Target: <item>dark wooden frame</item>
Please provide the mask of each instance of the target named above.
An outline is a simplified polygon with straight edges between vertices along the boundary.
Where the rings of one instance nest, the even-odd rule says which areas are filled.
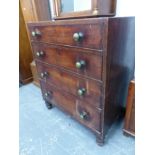
[[[53,5],[54,13],[53,18],[56,19],[73,18],[89,17],[106,16],[114,16],[116,12],[116,1],[118,0],[91,0],[91,10],[79,11],[75,12],[63,13],[61,11],[61,0],[53,0]]]

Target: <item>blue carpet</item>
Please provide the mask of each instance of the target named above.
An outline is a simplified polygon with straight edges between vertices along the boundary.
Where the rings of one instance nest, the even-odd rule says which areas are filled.
[[[61,112],[58,108],[55,107],[49,111],[46,107],[42,98],[41,92],[39,88],[32,84],[28,84],[28,85],[20,87],[19,100],[20,98],[20,122],[19,126],[20,134],[20,147],[19,154],[22,155],[135,155],[135,142],[134,138],[124,136],[122,131],[123,123],[122,121],[115,123],[112,127],[108,133],[105,143],[103,147],[98,146],[96,143],[96,138],[94,134],[89,130],[78,123],[65,113]]]

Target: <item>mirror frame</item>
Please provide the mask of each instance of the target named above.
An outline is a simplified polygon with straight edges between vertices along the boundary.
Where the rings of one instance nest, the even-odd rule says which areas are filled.
[[[69,12],[65,13],[61,12],[61,0],[53,0],[53,5],[54,13],[53,18],[56,19],[74,18],[88,17],[101,16],[114,16],[116,13],[116,0],[91,0],[91,10],[79,11],[73,12]]]

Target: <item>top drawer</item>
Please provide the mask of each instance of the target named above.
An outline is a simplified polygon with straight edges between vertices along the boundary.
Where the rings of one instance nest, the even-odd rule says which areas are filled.
[[[30,35],[31,40],[41,42],[52,43],[60,45],[76,46],[84,48],[89,48],[97,50],[102,50],[103,48],[103,42],[106,37],[102,37],[104,36],[104,24],[103,20],[94,20],[88,19],[90,20],[72,20],[47,22],[33,23],[28,23]]]

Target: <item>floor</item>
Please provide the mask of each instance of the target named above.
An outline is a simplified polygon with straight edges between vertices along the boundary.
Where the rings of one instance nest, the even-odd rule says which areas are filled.
[[[20,87],[19,99],[20,101],[20,123],[19,127],[20,131],[20,147],[19,154],[22,155],[135,155],[135,140],[131,137],[127,137],[122,134],[122,129],[123,123],[121,120],[113,125],[108,134],[105,143],[103,147],[98,146],[95,141],[96,139],[94,134],[89,130],[78,123],[69,116],[58,109],[56,107],[50,110],[47,109],[42,98],[41,92],[39,88],[32,84],[28,84],[28,85]]]

